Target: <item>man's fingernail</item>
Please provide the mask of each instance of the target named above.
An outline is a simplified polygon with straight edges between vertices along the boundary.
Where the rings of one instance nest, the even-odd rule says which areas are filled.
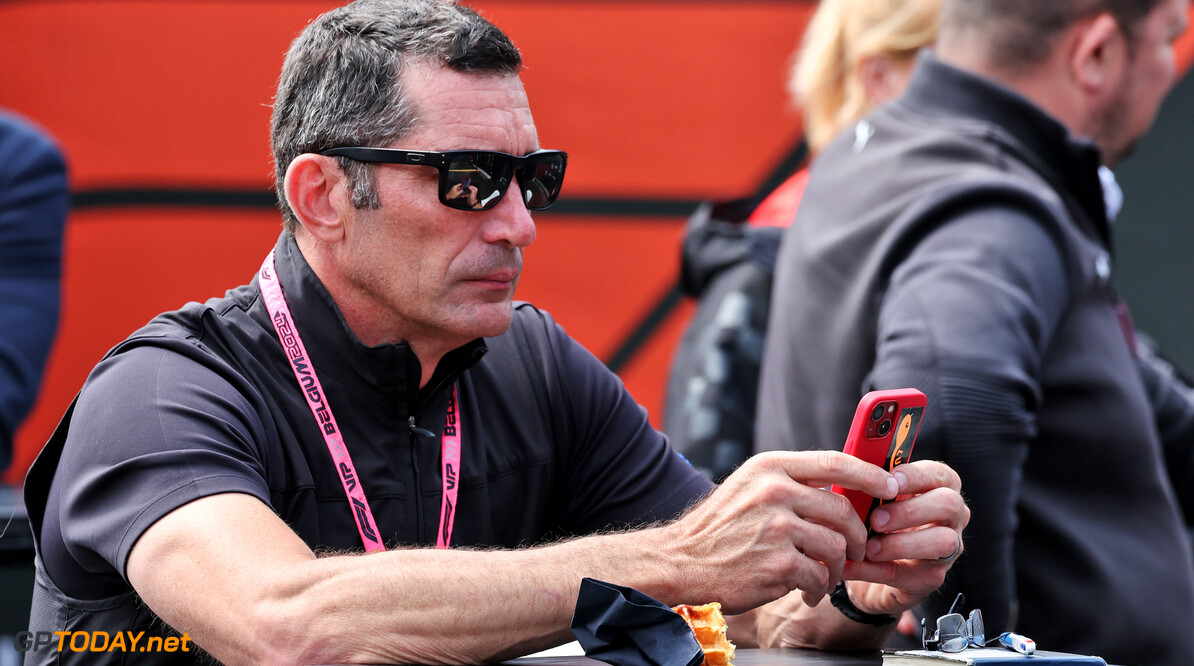
[[[867,543],[866,552],[867,550],[867,557],[871,559],[878,555],[882,547],[880,541],[877,539],[870,539]]]
[[[890,513],[883,509],[876,509],[871,515],[871,525],[876,529],[880,530],[888,524],[890,520]]]
[[[899,491],[906,488],[908,484],[908,480],[906,475],[902,472],[895,472],[894,476],[898,484]]]
[[[899,490],[906,484],[906,478],[902,478],[903,474],[896,474],[894,478],[889,477],[887,481],[888,491],[889,496],[893,497],[898,494]]]

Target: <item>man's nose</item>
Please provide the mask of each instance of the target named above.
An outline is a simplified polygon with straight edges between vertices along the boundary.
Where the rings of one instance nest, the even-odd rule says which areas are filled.
[[[537,231],[531,215],[521,198],[521,190],[513,184],[499,203],[489,213],[492,217],[486,222],[484,234],[486,242],[493,243],[505,242],[516,248],[522,248],[530,245],[535,239]]]

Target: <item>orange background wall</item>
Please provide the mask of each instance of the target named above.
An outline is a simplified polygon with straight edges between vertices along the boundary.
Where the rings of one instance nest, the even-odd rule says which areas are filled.
[[[63,314],[40,399],[18,437],[15,458],[4,479],[17,484],[90,369],[108,348],[157,313],[212,296],[248,280],[280,232],[278,215],[267,206],[272,177],[268,144],[269,104],[287,44],[313,16],[339,3],[289,0],[106,0],[1,0],[0,104],[39,122],[58,138],[68,157],[76,199],[66,236]],[[524,79],[544,146],[570,152],[568,177],[558,209],[537,215],[540,236],[529,252],[518,296],[549,310],[577,338],[607,362],[676,283],[682,222],[695,200],[751,194],[799,140],[799,122],[783,94],[788,59],[815,4],[810,1],[478,0],[467,2],[506,30],[525,55]],[[629,388],[660,426],[663,389],[672,350],[693,305],[684,302],[619,371]],[[1181,45],[1183,71],[1194,54],[1189,34]]]
[[[263,205],[272,182],[268,137],[269,106],[281,61],[290,41],[312,17],[339,3],[268,0],[74,1],[0,1],[0,20],[7,38],[0,43],[0,104],[39,122],[58,138],[68,157],[77,204],[69,220],[65,252],[64,309],[40,399],[18,436],[16,456],[4,479],[17,483],[95,362],[107,349],[158,312],[216,295],[249,279],[280,230],[277,213]],[[602,358],[608,360],[677,280],[680,231],[692,201],[751,193],[799,138],[799,122],[783,94],[786,64],[813,4],[802,2],[596,2],[480,0],[468,3],[506,30],[524,54],[526,83],[543,145],[571,153],[563,201],[583,202],[567,210],[537,214],[540,226],[517,296],[551,311],[569,332]],[[670,352],[692,307],[686,304],[674,312],[652,338],[621,368],[621,376],[658,425]],[[210,192],[239,195],[246,205],[230,205]],[[146,203],[164,190],[170,205]]]

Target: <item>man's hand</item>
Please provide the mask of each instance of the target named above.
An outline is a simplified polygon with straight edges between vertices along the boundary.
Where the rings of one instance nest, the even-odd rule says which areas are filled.
[[[477,186],[469,185],[466,191],[461,183],[455,183],[448,191],[446,198],[449,200],[461,198],[465,198],[472,208],[479,208],[479,202],[478,197],[479,191]]]
[[[852,557],[843,566],[843,578],[850,580],[848,591],[853,604],[865,613],[898,615],[941,586],[947,571],[962,550],[962,531],[968,522],[970,513],[961,496],[959,478],[951,468],[939,462],[921,461],[897,467],[892,471],[899,484],[899,497],[871,514],[871,527],[880,534],[867,541],[865,561]],[[849,620],[829,604],[810,603],[809,595],[793,593],[758,610],[746,623],[753,623],[758,644],[764,647],[807,647],[856,649],[881,645],[890,629],[879,629]]]
[[[683,576],[686,593],[696,600],[720,600],[728,613],[738,613],[779,598],[796,589],[802,590],[809,605],[815,605],[843,575],[847,559],[862,560],[867,548],[866,529],[845,498],[823,489],[833,483],[892,500],[898,492],[898,478],[879,467],[836,451],[772,452],[752,457],[704,501],[668,527],[667,544],[676,550],[673,561],[688,564]],[[924,484],[919,474],[911,475],[917,486]],[[912,510],[929,511],[927,507],[912,506]],[[898,520],[907,520],[902,510]],[[886,548],[897,549],[895,542]]]
[[[846,563],[844,578],[855,581],[848,586],[851,599],[858,608],[867,612],[897,615],[910,608],[941,585],[947,572],[963,549],[962,531],[969,521],[970,512],[960,494],[961,484],[957,473],[943,463],[932,461],[920,461],[896,467],[893,472],[900,484],[899,499],[874,511],[870,518],[871,527],[880,534],[867,543],[865,560]]]

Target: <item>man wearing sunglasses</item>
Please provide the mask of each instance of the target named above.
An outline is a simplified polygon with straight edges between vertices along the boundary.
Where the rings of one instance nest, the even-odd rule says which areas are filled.
[[[138,652],[138,662],[198,660],[198,648],[227,663],[399,662],[476,663],[565,642],[582,576],[637,588],[667,603],[721,601],[742,644],[874,647],[891,631],[893,618],[937,586],[959,549],[967,514],[954,473],[941,463],[913,463],[892,474],[844,455],[780,453],[753,459],[716,490],[672,450],[614,376],[539,309],[511,302],[526,248],[536,237],[531,212],[550,206],[560,193],[567,155],[541,148],[520,79],[520,56],[505,35],[468,9],[430,0],[372,1],[335,9],[309,25],[288,53],[275,103],[272,134],[285,231],[251,283],[220,298],[160,316],[113,350],[98,366],[28,476],[27,500],[38,541],[39,569],[31,632],[127,631],[180,636],[192,652]],[[890,499],[872,540],[844,498],[821,489],[834,483]],[[71,657],[49,646],[28,655],[27,664]],[[832,603],[816,604],[842,578],[852,579]],[[111,651],[85,654],[90,663],[124,658]]]

